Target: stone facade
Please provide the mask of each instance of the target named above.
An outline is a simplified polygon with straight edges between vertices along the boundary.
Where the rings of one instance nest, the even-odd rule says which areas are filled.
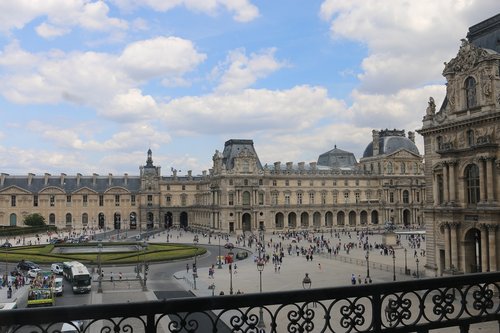
[[[148,150],[146,164],[140,167],[140,176],[100,176],[96,174],[91,176],[43,175],[13,176],[2,173],[0,180],[0,226],[21,225],[24,217],[32,213],[40,213],[48,223],[61,228],[102,228],[126,230],[131,229],[162,228],[171,226],[196,227],[225,232],[290,230],[377,226],[389,221],[402,225],[413,226],[422,225],[425,196],[422,157],[413,145],[414,134],[409,131],[407,139],[403,130],[374,131],[370,146],[377,145],[357,163],[345,165],[341,168],[320,165],[316,162],[306,163],[278,162],[262,166],[252,140],[227,140],[223,152],[216,151],[213,157],[213,168],[195,177],[190,171],[181,177],[174,168],[169,176],[161,176],[161,167],[153,165],[152,152]],[[350,155],[336,148],[328,154],[340,154],[330,159],[336,161]]]
[[[429,99],[426,114],[423,119],[423,127],[418,132],[424,136],[426,186],[426,201],[424,215],[427,237],[427,268],[437,275],[487,271],[496,271],[499,264],[498,227],[500,223],[500,184],[498,180],[500,168],[499,158],[500,152],[500,54],[494,49],[499,47],[496,38],[487,38],[491,34],[499,36],[500,32],[500,15],[498,15],[469,29],[468,41],[464,39],[456,57],[445,64],[443,74],[447,81],[445,99],[437,112],[433,97]],[[490,40],[496,42],[490,46],[486,43]]]

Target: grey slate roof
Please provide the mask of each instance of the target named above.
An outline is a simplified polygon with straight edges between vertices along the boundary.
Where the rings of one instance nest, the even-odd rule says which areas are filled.
[[[400,149],[405,149],[416,154],[420,154],[419,153],[418,149],[413,141],[403,136],[381,136],[379,139],[379,155],[387,155],[392,153]],[[370,142],[364,151],[363,158],[369,157],[373,157],[373,142]]]
[[[227,170],[230,170],[234,168],[234,158],[238,156],[241,153],[249,153],[255,156],[257,160],[257,167],[262,170],[262,165],[254,148],[253,144],[253,140],[236,139],[232,139],[225,142],[224,152],[222,153],[223,157],[223,162]]]
[[[355,157],[353,153],[339,149],[335,145],[334,149],[333,149],[320,155],[318,158],[317,164],[320,166],[325,166],[335,168],[350,168],[354,167],[357,162]]]

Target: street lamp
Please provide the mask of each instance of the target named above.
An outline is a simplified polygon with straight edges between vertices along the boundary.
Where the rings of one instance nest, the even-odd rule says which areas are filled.
[[[265,265],[263,260],[262,259],[259,259],[258,263],[257,261],[257,270],[259,271],[260,279],[260,293],[262,293],[262,273],[264,269]],[[259,322],[257,326],[257,327],[262,328],[266,327],[265,326],[263,315],[263,309],[264,308],[260,307],[259,312]]]
[[[302,285],[304,290],[309,289],[311,288],[312,284],[312,282],[310,278],[308,273],[305,273],[305,276],[302,281]],[[306,308],[308,311],[308,303],[306,303]]]
[[[417,271],[416,270],[417,276],[417,280],[419,277],[419,260],[417,257],[416,262],[416,269]]]
[[[220,242],[221,240],[221,236],[219,233],[218,238],[219,242],[218,251],[218,260],[217,258],[218,264],[218,269],[221,269],[222,267],[221,260],[222,262],[221,257],[221,246]]]
[[[102,287],[102,272],[101,259],[102,245],[102,241],[99,241],[98,246],[98,291],[96,292],[101,293],[103,292]]]
[[[404,251],[405,255],[405,275],[408,275],[407,260],[407,250],[405,247]]]
[[[396,259],[395,255],[395,251],[393,249],[393,256],[392,254],[393,264],[393,281],[396,281],[395,263],[395,259]]]
[[[148,268],[149,270],[148,264],[146,261],[146,257],[147,245],[146,241],[144,241],[143,246],[144,253],[143,258],[144,275],[143,282],[143,291],[147,291],[147,280]]]
[[[365,256],[367,267],[367,279],[370,280],[369,264],[369,252],[367,249]]]
[[[195,248],[195,258],[193,266],[193,280],[194,285],[193,287],[195,291],[197,289],[196,284],[197,272],[197,250],[198,248],[196,247],[197,243],[197,239],[196,238],[194,242]]]
[[[229,266],[230,282],[230,295],[234,294],[233,293],[232,278],[233,273],[232,270],[232,263],[230,263]]]

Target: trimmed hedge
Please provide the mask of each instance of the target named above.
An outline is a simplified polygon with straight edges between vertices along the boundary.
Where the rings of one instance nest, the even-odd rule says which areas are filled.
[[[45,233],[49,231],[55,232],[57,231],[57,227],[52,225],[44,225],[46,226],[29,227],[7,226],[0,226],[0,237],[16,236],[32,234],[38,234]]]

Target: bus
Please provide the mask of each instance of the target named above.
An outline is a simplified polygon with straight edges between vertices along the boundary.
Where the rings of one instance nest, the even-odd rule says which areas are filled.
[[[91,290],[91,275],[88,270],[86,266],[79,262],[75,261],[69,262],[63,262],[63,275],[70,283],[72,287],[73,293],[89,293]]]
[[[55,306],[55,296],[52,288],[44,288],[30,287],[28,294],[27,307],[48,306]]]

